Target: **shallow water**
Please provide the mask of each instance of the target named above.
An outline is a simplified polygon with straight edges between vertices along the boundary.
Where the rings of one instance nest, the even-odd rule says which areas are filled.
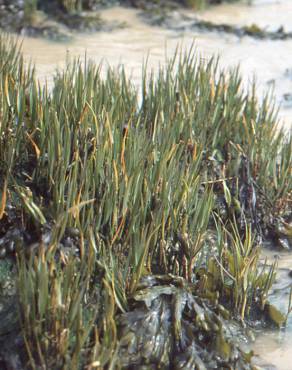
[[[266,370],[271,370],[275,369],[280,370],[291,370],[292,364],[291,359],[292,361],[291,348],[292,336],[291,332],[279,331],[267,331],[261,334],[254,344],[253,349],[255,353],[261,356],[261,359],[257,359],[257,364]]]
[[[163,28],[150,26],[140,17],[137,10],[117,7],[103,11],[102,17],[107,20],[126,23],[126,27],[109,32],[102,32],[76,35],[71,43],[58,43],[39,39],[25,38],[23,42],[23,49],[26,58],[36,62],[38,74],[42,80],[49,79],[56,68],[64,66],[66,57],[84,56],[86,51],[88,58],[116,67],[120,64],[124,64],[128,73],[136,84],[140,85],[142,64],[148,54],[148,67],[156,70],[160,64],[164,64],[167,57],[172,57],[179,43],[188,50],[194,42],[198,53],[202,58],[209,59],[214,54],[221,56],[221,67],[229,67],[241,64],[241,70],[244,77],[245,86],[249,86],[255,75],[256,77],[258,94],[260,98],[268,88],[274,88],[277,103],[281,104],[280,117],[286,128],[291,127],[292,121],[292,40],[282,41],[257,40],[248,36],[240,38],[235,36],[222,33],[208,32],[201,33],[187,28],[183,31],[168,30]],[[220,6],[200,12],[199,17],[206,20],[244,25],[250,25],[256,21],[262,26],[272,24],[274,28],[283,24],[287,29],[291,28],[292,5],[290,0],[264,1],[254,1],[254,5],[242,4],[230,4]],[[188,17],[195,17],[195,12],[187,11]],[[181,21],[179,11],[176,18]],[[186,10],[182,13],[186,16]]]
[[[253,349],[256,355],[259,355],[258,363],[267,369],[291,370],[292,366],[292,316],[290,313],[286,328],[279,330],[268,330],[259,332],[253,345]],[[284,313],[286,313],[288,307],[290,288],[292,285],[292,279],[289,275],[289,273],[292,269],[292,253],[287,251],[277,252],[273,250],[265,250],[262,256],[263,261],[267,257],[267,263],[272,264],[276,258],[278,262],[278,269],[277,278],[273,286],[269,300],[273,304]],[[268,364],[275,366],[270,368]]]
[[[155,70],[174,54],[178,43],[189,49],[194,42],[201,58],[210,59],[213,54],[220,55],[222,67],[227,68],[240,64],[245,86],[249,87],[255,75],[259,99],[268,88],[274,88],[276,103],[281,105],[279,114],[282,124],[288,131],[292,126],[292,40],[284,41],[257,40],[248,36],[240,38],[236,36],[220,33],[195,31],[187,27],[182,31],[169,30],[162,28],[150,26],[140,17],[137,10],[116,7],[103,11],[102,17],[110,21],[125,22],[128,26],[109,32],[102,32],[76,35],[71,43],[58,43],[39,39],[27,38],[23,39],[23,51],[27,61],[31,59],[36,63],[38,76],[43,81],[47,80],[50,84],[54,70],[64,66],[66,58],[85,55],[99,64],[102,60],[105,67],[109,65],[115,67],[123,64],[128,74],[136,85],[140,87],[142,66],[148,54],[148,68]],[[274,30],[282,26],[287,30],[292,30],[292,0],[253,0],[252,7],[246,3],[238,4],[227,4],[202,11],[197,15],[202,19],[220,23],[227,23],[237,25],[250,25],[255,23],[262,27]],[[253,347],[256,354],[262,358],[258,362],[266,369],[271,368],[266,364],[272,364],[278,370],[290,370],[292,366],[292,353],[291,349],[292,335],[292,320],[290,316],[286,331],[267,331],[259,333]],[[279,277],[275,287],[279,288],[292,283],[292,279],[288,277],[288,269],[292,267],[292,254],[281,253],[279,261]],[[288,304],[287,289],[274,294],[271,299],[285,311]],[[181,14],[191,17],[198,16],[190,11],[173,14],[179,23],[182,19]],[[268,253],[270,262],[275,252]]]
[[[205,19],[216,23],[224,23],[236,25],[247,25],[256,24],[262,28],[270,30],[275,30],[282,26],[287,31],[292,31],[292,26],[291,22],[292,14],[292,3],[288,0],[251,0],[249,6],[248,1],[240,3],[242,4],[234,3],[229,3],[223,4],[219,7],[214,7],[208,10],[207,12],[203,11],[201,16]]]

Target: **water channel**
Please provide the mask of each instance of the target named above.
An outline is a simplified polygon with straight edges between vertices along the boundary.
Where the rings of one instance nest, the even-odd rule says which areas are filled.
[[[148,55],[148,68],[156,71],[166,60],[174,54],[178,44],[183,46],[186,50],[194,44],[200,58],[209,59],[214,55],[219,55],[221,68],[230,68],[239,64],[245,87],[248,88],[256,77],[257,91],[260,100],[267,89],[273,89],[276,102],[280,107],[279,113],[280,123],[288,132],[292,126],[292,40],[261,40],[247,36],[240,37],[230,34],[194,30],[185,26],[174,30],[150,25],[139,14],[138,10],[116,7],[102,11],[102,18],[110,22],[118,22],[124,25],[111,31],[76,34],[71,42],[61,43],[41,39],[23,38],[23,51],[27,61],[31,60],[35,63],[38,76],[42,82],[51,80],[55,69],[64,67],[66,58],[84,55],[98,63],[103,62],[103,66],[117,67],[123,65],[132,81],[139,87],[141,80],[142,63]],[[172,18],[182,23],[186,16],[189,21],[196,17],[215,23],[222,23],[242,26],[255,24],[268,30],[275,30],[282,26],[287,31],[292,31],[292,0],[253,0],[251,4],[246,3],[225,4],[195,13],[190,10],[175,11]],[[258,363],[266,369],[290,370],[292,366],[292,319],[291,317],[285,330],[259,332],[252,349],[259,356]],[[287,275],[292,266],[292,254],[288,252],[265,252],[271,264],[277,254],[279,265],[279,271],[272,298],[274,303],[286,310],[288,305],[288,294],[292,279]]]

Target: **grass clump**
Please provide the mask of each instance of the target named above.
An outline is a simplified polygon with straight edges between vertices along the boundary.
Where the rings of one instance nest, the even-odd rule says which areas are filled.
[[[23,341],[20,361],[29,368],[79,369],[84,368],[127,368],[138,365],[147,366],[167,366],[177,356],[176,368],[211,366],[214,360],[243,368],[251,368],[248,355],[241,351],[238,343],[232,342],[226,324],[232,317],[244,321],[265,308],[268,291],[274,278],[274,267],[258,270],[259,249],[256,236],[266,237],[265,229],[273,230],[275,221],[280,219],[285,222],[291,197],[291,138],[276,128],[276,117],[267,99],[258,105],[255,94],[242,91],[238,69],[225,74],[219,70],[217,59],[206,63],[199,60],[192,51],[184,55],[177,54],[156,77],[143,74],[141,104],[138,93],[126,78],[124,71],[117,73],[109,69],[106,78],[101,78],[100,67],[86,61],[84,65],[77,60],[55,75],[52,91],[39,85],[32,68],[25,69],[18,47],[12,40],[2,37],[0,44],[0,87],[1,111],[0,142],[1,200],[0,217],[1,243],[6,249],[12,242],[17,261],[17,279],[20,334]],[[136,354],[137,343],[142,340],[145,351],[155,336],[164,334],[155,354],[146,361],[145,352]],[[145,320],[149,323],[145,331],[133,336],[133,328]],[[157,332],[157,321],[150,319],[155,313],[164,326],[163,333]],[[205,345],[213,352],[211,357],[202,350]],[[193,329],[187,333],[185,319]],[[122,364],[118,358],[122,352],[125,360]]]

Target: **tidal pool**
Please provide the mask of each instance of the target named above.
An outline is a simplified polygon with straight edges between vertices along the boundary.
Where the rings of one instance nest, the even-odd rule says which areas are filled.
[[[25,37],[23,41],[23,50],[26,61],[32,60],[36,65],[37,74],[42,82],[46,81],[50,84],[55,69],[64,67],[66,59],[77,56],[82,58],[86,57],[98,63],[103,63],[104,71],[109,66],[117,68],[122,64],[133,82],[139,87],[141,83],[142,64],[148,59],[147,66],[149,70],[157,71],[160,66],[165,64],[168,58],[174,55],[178,45],[187,50],[194,45],[198,53],[198,57],[208,60],[215,54],[220,56],[220,65],[224,68],[236,67],[239,63],[245,87],[249,87],[255,77],[257,85],[257,92],[259,100],[267,89],[273,89],[276,104],[280,105],[279,114],[281,125],[288,131],[292,129],[292,40],[281,41],[261,40],[246,36],[240,38],[234,35],[211,32],[200,32],[186,26],[180,31],[149,25],[139,14],[138,10],[117,7],[102,11],[102,18],[108,21],[123,23],[124,27],[108,32],[84,33],[75,35],[72,41],[59,43],[46,40]],[[249,25],[256,24],[263,28],[275,30],[282,26],[288,31],[291,31],[292,4],[291,0],[254,0],[250,6],[247,2],[232,4],[226,4],[208,9],[195,14],[190,10],[177,11],[172,18],[180,22],[186,14],[189,19],[198,18],[216,23],[224,23],[236,25]],[[273,330],[259,332],[252,348],[259,357],[258,362],[266,369],[290,370],[292,366],[292,353],[291,349],[292,335],[292,321],[290,317],[286,330]],[[279,274],[271,298],[284,312],[288,305],[288,293],[292,280],[288,275],[288,269],[292,269],[292,253],[279,253]],[[270,262],[274,257],[275,252],[266,252]]]

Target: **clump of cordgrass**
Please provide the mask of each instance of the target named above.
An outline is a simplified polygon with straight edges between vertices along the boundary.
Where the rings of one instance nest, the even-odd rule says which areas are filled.
[[[96,258],[96,247],[92,238],[85,257],[80,260],[73,256],[68,257],[65,262],[63,254],[57,259],[53,252],[54,246],[46,253],[44,246],[27,260],[22,254],[18,260],[18,278],[21,333],[24,339],[26,358],[31,368],[36,368],[40,365],[44,368],[65,369],[65,368],[76,369],[93,364],[98,361],[101,367],[111,360],[112,351],[116,345],[114,315],[114,300],[111,288],[103,277],[103,273],[98,268]],[[102,339],[98,336],[101,329],[105,331]]]
[[[144,74],[142,84],[142,104],[138,103],[138,93],[128,81],[123,70],[118,74],[109,70],[105,79],[101,78],[100,67],[90,63],[73,62],[62,72],[56,74],[52,90],[39,86],[32,69],[25,70],[17,45],[0,38],[0,95],[2,107],[0,133],[0,168],[2,181],[0,185],[0,236],[4,244],[14,241],[18,265],[18,291],[19,315],[29,367],[69,368],[119,366],[118,355],[120,340],[117,334],[117,314],[133,309],[128,299],[135,296],[142,277],[154,274],[172,274],[195,286],[194,300],[206,299],[214,307],[220,302],[230,309],[230,314],[243,320],[249,317],[252,306],[264,311],[268,292],[274,277],[273,269],[259,270],[256,235],[265,236],[266,227],[273,229],[274,219],[285,219],[291,190],[291,138],[285,138],[283,132],[276,130],[276,117],[266,98],[259,106],[254,93],[243,92],[238,71],[220,72],[216,59],[206,63],[196,58],[194,52],[176,57],[155,77]]]

